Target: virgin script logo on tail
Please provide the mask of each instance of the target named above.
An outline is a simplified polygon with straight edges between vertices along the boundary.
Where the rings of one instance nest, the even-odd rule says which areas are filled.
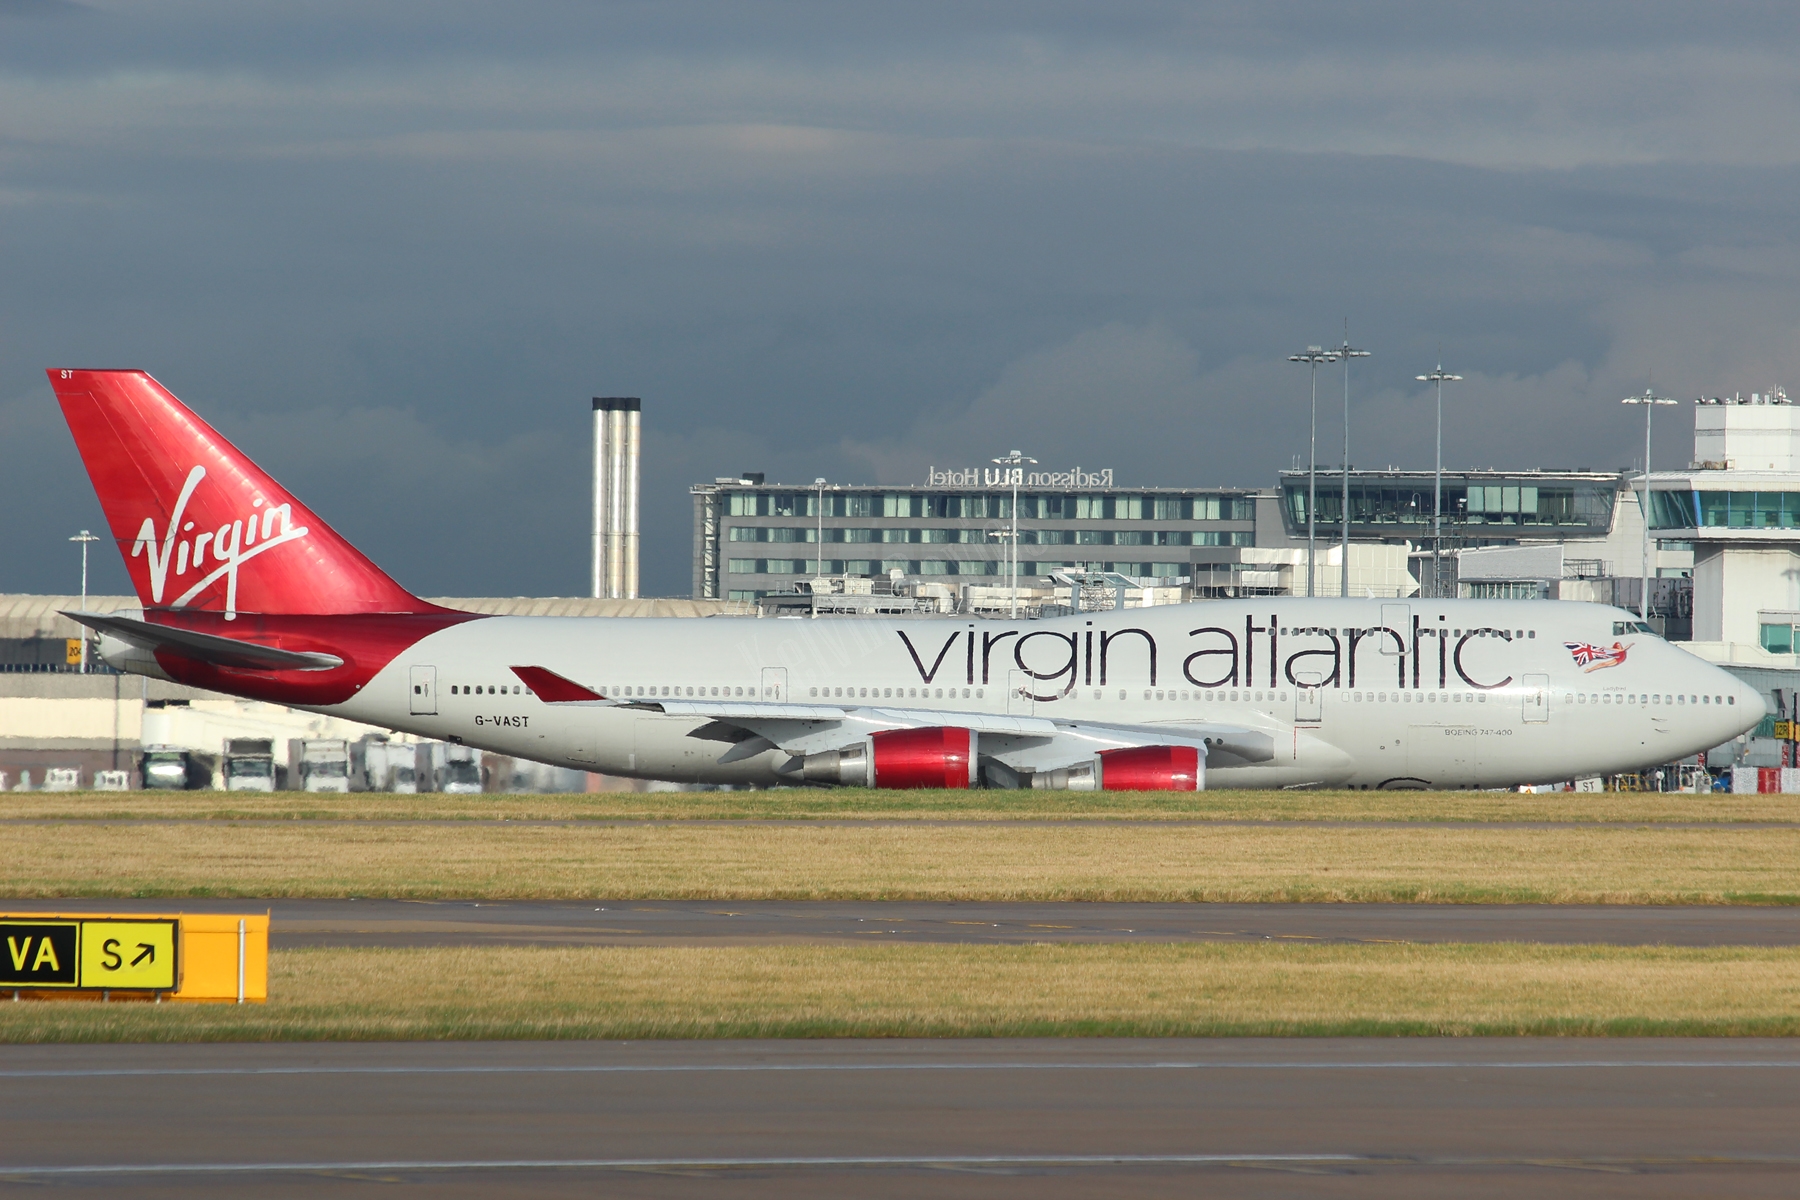
[[[159,539],[154,518],[144,519],[130,556],[147,555],[152,603],[162,605],[172,565],[178,581],[192,572],[203,572],[202,576],[171,602],[170,607],[181,608],[222,577],[226,580],[225,618],[235,620],[238,573],[242,564],[271,549],[305,537],[309,531],[306,526],[293,526],[290,504],[267,506],[261,497],[255,498],[250,512],[215,529],[194,532],[195,522],[183,520],[189,503],[207,470],[198,464],[188,474],[176,501],[168,526]]]
[[[1615,642],[1610,649],[1579,642],[1566,642],[1565,646],[1570,652],[1575,664],[1587,673],[1624,664],[1631,645]]]

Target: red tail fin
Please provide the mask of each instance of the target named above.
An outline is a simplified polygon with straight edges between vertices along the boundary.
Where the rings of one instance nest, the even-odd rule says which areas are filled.
[[[436,611],[403,589],[153,379],[142,371],[51,369],[48,374],[143,606],[268,614],[333,614]]]

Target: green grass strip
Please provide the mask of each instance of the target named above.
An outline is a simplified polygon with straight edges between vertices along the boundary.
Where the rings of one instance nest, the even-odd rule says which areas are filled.
[[[902,1037],[1292,1036],[1793,1036],[1800,1032],[1800,949],[1472,945],[1181,944],[1177,945],[612,947],[291,950],[274,954],[266,1006],[0,1002],[0,1042],[65,1042]]]

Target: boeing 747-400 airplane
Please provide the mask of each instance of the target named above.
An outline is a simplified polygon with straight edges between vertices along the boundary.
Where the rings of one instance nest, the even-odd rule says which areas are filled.
[[[1567,780],[1670,762],[1731,740],[1763,719],[1761,696],[1729,674],[1663,641],[1627,611],[1582,602],[1248,598],[1030,620],[735,619],[677,620],[488,616],[440,608],[408,593],[143,371],[58,369],[48,373],[143,607],[125,614],[67,614],[98,632],[103,660],[124,670],[577,769],[691,783],[1190,790],[1205,787],[1488,787]]]

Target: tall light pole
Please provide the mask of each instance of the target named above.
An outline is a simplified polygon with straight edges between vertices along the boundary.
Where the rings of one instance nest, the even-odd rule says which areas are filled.
[[[828,481],[823,477],[818,477],[814,480],[817,491],[817,547],[815,569],[815,578],[823,576],[822,563],[823,541],[823,492]]]
[[[1441,518],[1442,496],[1442,407],[1443,383],[1449,381],[1462,381],[1463,377],[1445,372],[1440,361],[1432,374],[1415,376],[1418,381],[1433,382],[1436,386],[1436,451],[1434,473],[1433,546],[1432,560],[1433,570],[1431,598],[1437,598],[1441,589]]]
[[[1656,396],[1650,387],[1643,395],[1623,398],[1622,403],[1628,405],[1640,405],[1644,407],[1646,416],[1643,496],[1640,504],[1643,529],[1642,590],[1640,600],[1640,618],[1647,623],[1648,617],[1648,582],[1651,575],[1650,490],[1651,419],[1655,406],[1676,404],[1672,398]]]
[[[1344,365],[1343,454],[1343,475],[1341,501],[1342,507],[1341,516],[1342,538],[1340,582],[1340,597],[1349,597],[1349,530],[1350,526],[1349,499],[1350,414],[1349,405],[1349,371],[1351,358],[1369,357],[1371,352],[1353,348],[1349,345],[1346,332],[1345,341],[1334,352]]]
[[[1016,543],[1016,522],[1012,530],[1004,529],[992,530],[989,535],[1003,545],[1003,555],[1011,555],[1010,549],[1005,549]],[[1012,576],[1016,594],[1016,567],[1008,567],[1015,572]],[[1016,599],[1009,609],[1016,617]],[[1003,565],[1010,564],[1013,560],[1003,556]]]
[[[1018,515],[1018,501],[1019,487],[1022,480],[1022,465],[1029,463],[1035,465],[1038,460],[1025,456],[1017,449],[1011,449],[1006,456],[992,459],[993,463],[1010,467],[1009,474],[1012,490],[1011,523],[1009,565],[1010,593],[1009,618],[1017,619]]]
[[[100,541],[99,537],[84,529],[68,540],[81,544],[82,563],[81,580],[81,611],[87,612],[88,576],[88,544]],[[83,629],[81,639],[80,673],[88,674],[87,632]]]
[[[1317,444],[1317,397],[1316,393],[1317,369],[1320,364],[1334,362],[1338,358],[1336,353],[1315,345],[1308,347],[1304,354],[1289,355],[1289,362],[1304,362],[1310,365],[1311,395],[1309,425],[1309,462],[1307,516],[1307,542],[1308,548],[1307,597],[1315,596],[1316,554],[1316,488]]]

